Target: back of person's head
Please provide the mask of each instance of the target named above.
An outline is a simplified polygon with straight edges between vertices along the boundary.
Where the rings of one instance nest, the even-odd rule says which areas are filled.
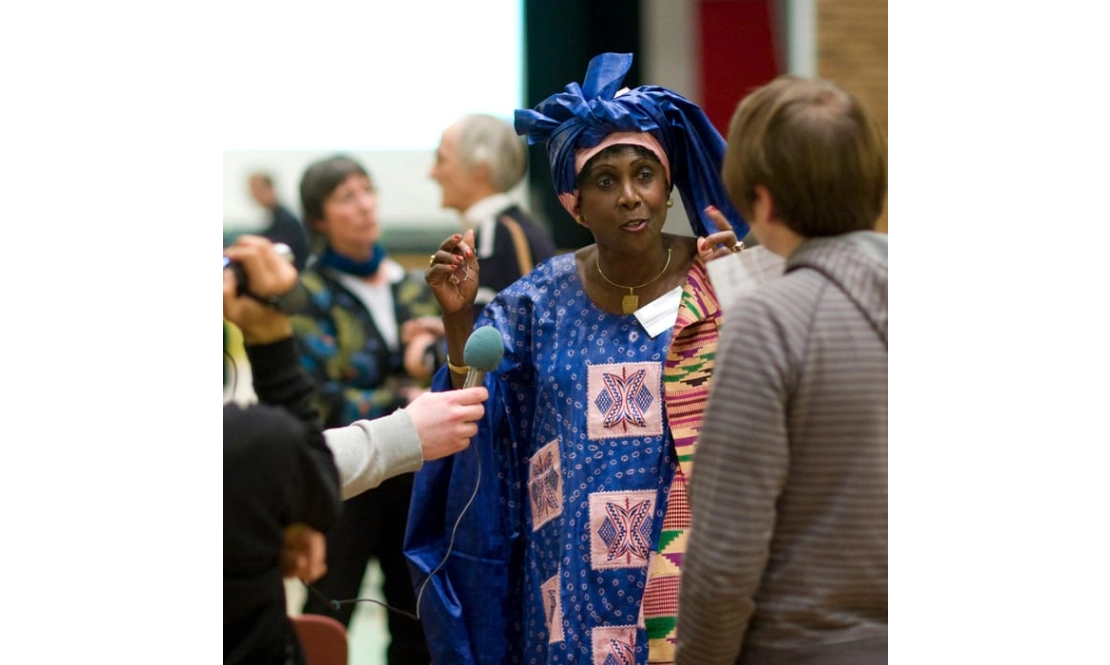
[[[462,163],[470,167],[484,163],[489,166],[489,183],[499,192],[506,192],[519,183],[525,176],[527,165],[527,153],[523,140],[518,137],[512,125],[491,115],[483,114],[472,114],[464,117],[459,121],[459,153]]]
[[[886,142],[882,130],[854,96],[829,80],[783,76],[749,94],[738,106],[730,125],[727,151],[722,171],[729,196],[744,216],[751,216],[757,184],[766,188],[771,195],[774,216],[794,232],[805,237],[831,236],[859,230],[872,230],[881,214],[887,186]]]
[[[324,203],[333,192],[352,175],[357,174],[372,180],[370,174],[359,162],[345,155],[336,155],[311,163],[302,176],[300,184],[300,197],[303,214],[314,252],[319,252],[324,241],[315,223],[324,218]]]

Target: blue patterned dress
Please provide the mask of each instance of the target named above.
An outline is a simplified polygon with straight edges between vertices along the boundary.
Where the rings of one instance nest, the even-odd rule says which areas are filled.
[[[668,493],[678,465],[663,400],[663,372],[673,331],[650,338],[633,315],[615,315],[597,308],[587,296],[571,253],[551,259],[505,290],[484,311],[477,324],[499,329],[507,349],[498,369],[485,378],[492,397],[471,449],[424,466],[417,474],[406,545],[419,599],[419,609],[435,663],[647,663],[647,642],[641,608],[650,557],[661,532]],[[450,389],[449,379],[441,370],[433,389]]]

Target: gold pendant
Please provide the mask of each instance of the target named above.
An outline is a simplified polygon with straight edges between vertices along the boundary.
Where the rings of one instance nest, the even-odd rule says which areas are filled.
[[[633,314],[638,308],[638,296],[631,293],[622,297],[622,310],[624,314]]]

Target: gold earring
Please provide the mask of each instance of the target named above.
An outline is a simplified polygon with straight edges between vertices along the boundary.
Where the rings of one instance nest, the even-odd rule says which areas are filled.
[[[673,199],[669,199],[666,205],[667,205],[667,208],[672,208],[674,204],[674,203]]]
[[[576,215],[575,219],[576,223],[580,225],[585,226],[585,220],[583,216],[581,215]]]

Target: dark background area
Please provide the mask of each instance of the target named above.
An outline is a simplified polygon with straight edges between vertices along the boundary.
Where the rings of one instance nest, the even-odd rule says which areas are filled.
[[[623,0],[619,2],[599,2],[595,0],[561,0],[557,2],[524,2],[525,75],[524,108],[532,108],[573,81],[581,83],[591,57],[604,52],[640,53],[640,30],[641,8],[639,0]],[[529,146],[528,194],[532,213],[550,225],[557,248],[574,249],[593,243],[593,239],[588,230],[574,223],[559,202],[553,189],[546,147],[542,145]],[[634,58],[632,66],[623,84],[631,88],[641,85],[639,58]]]

